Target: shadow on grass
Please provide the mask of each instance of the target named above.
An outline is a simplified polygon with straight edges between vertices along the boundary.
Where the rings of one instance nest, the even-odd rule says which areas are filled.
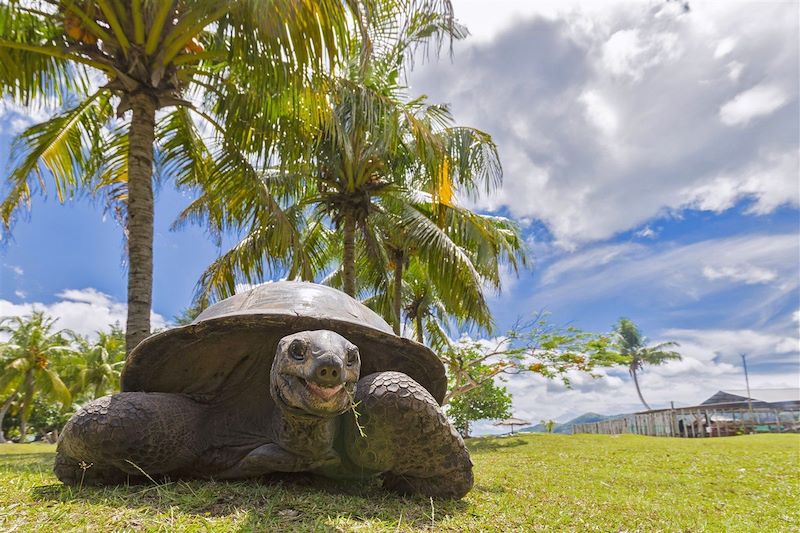
[[[481,438],[483,439],[467,441],[467,445],[471,453],[472,452],[488,452],[525,445],[527,442],[520,438]]]
[[[461,501],[432,500],[422,497],[405,497],[383,490],[377,480],[361,483],[337,481],[306,474],[268,476],[264,479],[242,482],[222,482],[191,480],[108,487],[71,487],[60,484],[33,487],[32,498],[37,501],[73,503],[104,507],[124,507],[168,514],[178,510],[183,514],[204,517],[235,517],[240,530],[256,530],[295,529],[299,530],[334,529],[346,523],[345,529],[353,528],[353,522],[381,522],[406,527],[430,525],[435,517],[458,515],[466,510],[467,504]]]

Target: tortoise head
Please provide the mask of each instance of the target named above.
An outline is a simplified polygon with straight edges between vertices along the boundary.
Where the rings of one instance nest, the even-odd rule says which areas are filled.
[[[341,335],[329,330],[302,331],[286,336],[279,341],[271,370],[270,391],[274,400],[280,408],[296,413],[302,413],[323,417],[331,417],[343,413],[350,407],[360,372],[360,355],[357,347]]]

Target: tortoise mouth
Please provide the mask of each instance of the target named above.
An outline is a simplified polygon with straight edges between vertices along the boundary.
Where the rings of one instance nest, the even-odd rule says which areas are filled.
[[[338,415],[346,411],[354,394],[355,382],[344,382],[329,386],[324,386],[309,379],[293,374],[286,373],[281,375],[280,383],[276,391],[282,403],[288,408],[320,416]]]
[[[342,383],[331,386],[325,386],[317,384],[300,377],[297,379],[313,394],[325,401],[331,400],[334,397],[345,390],[345,384]]]

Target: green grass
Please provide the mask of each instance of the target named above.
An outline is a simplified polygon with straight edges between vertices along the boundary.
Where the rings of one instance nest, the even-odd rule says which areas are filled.
[[[424,498],[402,498],[384,492],[375,485],[359,487],[311,478],[263,483],[216,483],[199,481],[111,488],[70,488],[59,484],[52,474],[53,446],[44,445],[0,445],[0,531],[60,530],[247,531],[251,530],[346,531],[540,531],[800,531],[800,435],[762,435],[694,440],[631,436],[566,435],[530,435],[470,440],[477,484],[469,495],[460,502],[431,501]]]

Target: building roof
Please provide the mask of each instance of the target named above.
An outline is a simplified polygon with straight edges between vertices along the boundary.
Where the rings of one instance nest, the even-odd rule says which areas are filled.
[[[773,389],[750,389],[750,403],[748,400],[747,391],[739,389],[720,390],[701,404],[694,406],[688,406],[641,411],[635,414],[641,414],[650,412],[674,410],[683,412],[694,410],[740,408],[744,406],[761,409],[786,408],[792,410],[800,409],[800,388],[777,388]]]
[[[782,388],[780,389],[750,389],[749,400],[771,403],[796,402],[800,402],[800,388]],[[700,405],[708,405],[726,403],[744,402],[748,401],[748,395],[746,390],[732,389],[719,391]]]
[[[754,400],[764,401],[770,403],[796,401],[800,401],[800,388],[787,388],[765,389],[754,389],[750,388],[750,398]],[[739,396],[746,400],[748,398],[746,390],[740,390],[731,390],[721,391],[732,395]]]

